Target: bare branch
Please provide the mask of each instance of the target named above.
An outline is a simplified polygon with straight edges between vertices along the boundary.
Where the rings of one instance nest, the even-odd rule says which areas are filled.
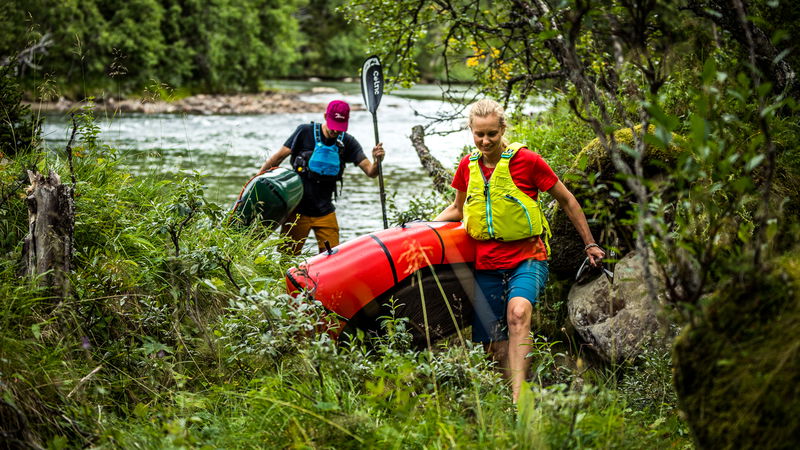
[[[72,132],[70,137],[66,146],[66,151],[70,172],[71,180],[73,188],[73,194],[76,187],[76,180],[74,167],[73,162],[73,155],[72,146],[78,128],[76,116],[75,118],[75,112],[71,113],[72,123]]]
[[[14,56],[9,56],[0,61],[0,66],[5,66],[10,64],[16,60],[18,67],[27,67],[36,70],[40,70],[42,67],[34,63],[35,56],[40,53],[42,54],[46,54],[49,47],[53,45],[53,41],[49,32],[42,35],[38,42],[21,51]]]

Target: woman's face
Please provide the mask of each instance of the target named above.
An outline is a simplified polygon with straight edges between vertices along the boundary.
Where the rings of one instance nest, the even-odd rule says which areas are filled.
[[[497,115],[493,114],[486,117],[473,117],[471,124],[471,130],[475,145],[481,152],[485,156],[490,156],[503,151],[502,138],[505,131],[505,127],[500,125],[500,120]]]

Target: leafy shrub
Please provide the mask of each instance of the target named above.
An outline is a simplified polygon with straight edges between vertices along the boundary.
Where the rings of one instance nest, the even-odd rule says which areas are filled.
[[[14,75],[16,64],[0,65],[0,160],[4,155],[13,156],[21,152],[30,150],[39,144],[41,130],[41,120],[32,113],[29,105],[25,105],[21,103],[23,92]]]
[[[387,201],[390,226],[398,226],[415,221],[424,221],[431,220],[447,206],[453,200],[434,190],[424,193],[424,194],[412,197],[409,201],[408,205],[398,205],[396,199],[395,195],[390,196]]]
[[[520,118],[509,137],[512,140],[526,143],[530,149],[540,154],[559,176],[567,171],[572,165],[575,157],[586,144],[595,137],[593,130],[588,125],[576,120],[566,102],[556,100],[553,106],[530,118]]]
[[[230,448],[258,445],[291,446],[505,447],[540,442],[553,446],[629,447],[644,435],[675,433],[668,425],[646,428],[659,419],[652,415],[636,416],[613,386],[598,383],[579,388],[562,343],[537,337],[532,348],[535,376],[530,396],[514,410],[506,383],[481,346],[457,341],[421,352],[411,348],[405,321],[390,314],[383,321],[386,332],[380,340],[357,334],[351,341],[337,342],[327,331],[333,320],[317,301],[285,294],[284,280],[285,264],[275,252],[276,240],[251,229],[229,229],[206,200],[200,176],[178,182],[130,176],[117,163],[116,150],[104,146],[87,110],[77,119],[79,140],[73,148],[77,186],[76,246],[73,296],[57,307],[42,304],[35,290],[17,284],[12,244],[0,256],[0,295],[5,296],[0,331],[0,392],[4,401],[16,404],[29,421],[34,442],[52,446],[164,447],[203,446]],[[444,205],[434,195],[413,205],[414,216],[437,213]],[[23,210],[0,217],[10,229],[25,227]],[[62,155],[48,161],[60,174],[70,171]],[[21,199],[13,197],[14,208],[21,207]]]

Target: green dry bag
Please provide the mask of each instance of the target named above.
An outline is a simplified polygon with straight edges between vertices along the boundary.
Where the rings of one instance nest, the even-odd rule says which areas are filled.
[[[231,221],[245,225],[249,225],[254,219],[258,219],[263,225],[273,228],[285,221],[301,200],[303,193],[303,184],[298,174],[285,168],[275,167],[250,179],[242,190],[231,211]]]

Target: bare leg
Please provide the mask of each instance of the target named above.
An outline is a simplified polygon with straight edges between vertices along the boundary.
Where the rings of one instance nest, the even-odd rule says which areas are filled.
[[[515,404],[518,399],[522,384],[526,377],[531,363],[530,358],[526,357],[530,350],[530,339],[532,308],[531,303],[526,299],[522,297],[515,297],[509,300],[507,311],[507,320],[509,333],[509,337],[507,355],[507,364],[512,390],[512,398]]]

